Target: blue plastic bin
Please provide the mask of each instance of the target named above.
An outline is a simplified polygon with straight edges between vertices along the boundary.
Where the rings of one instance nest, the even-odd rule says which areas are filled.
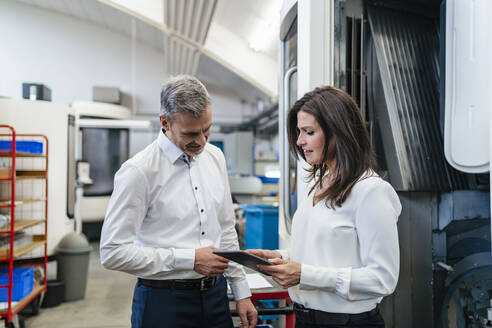
[[[16,151],[19,152],[23,152],[35,154],[42,154],[43,152],[43,144],[42,142],[32,141],[16,141]],[[1,140],[0,143],[0,151],[12,151],[12,141]]]
[[[279,178],[272,177],[260,176],[256,176],[263,182],[261,183],[270,184],[277,184],[279,182]]]
[[[257,302],[259,307],[261,308],[270,309],[278,308],[279,307],[278,303],[279,304],[278,300],[258,300]],[[260,315],[259,314],[258,319],[263,320],[268,320],[277,319],[281,316],[275,314],[273,315]]]
[[[13,278],[12,301],[19,301],[33,291],[34,283],[34,268],[30,267],[22,267],[20,268],[14,268],[13,273]],[[0,269],[0,285],[4,286],[8,285],[8,269]],[[8,302],[8,288],[0,288],[0,302]]]
[[[278,207],[267,205],[241,205],[240,207],[245,213],[246,218],[245,239],[245,249],[278,249]]]

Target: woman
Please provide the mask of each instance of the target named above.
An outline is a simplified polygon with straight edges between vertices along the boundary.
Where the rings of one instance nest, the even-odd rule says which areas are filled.
[[[293,218],[290,250],[249,250],[248,252],[270,260],[275,265],[259,267],[263,271],[271,275],[280,286],[287,288],[294,303],[297,327],[385,327],[377,306],[383,297],[392,293],[397,283],[399,268],[399,252],[397,222],[401,207],[398,197],[393,188],[376,174],[376,163],[370,140],[358,107],[351,97],[342,90],[328,86],[314,89],[296,102],[289,112],[287,120],[288,138],[292,152],[310,164],[309,175],[311,187],[307,197],[302,201]]]

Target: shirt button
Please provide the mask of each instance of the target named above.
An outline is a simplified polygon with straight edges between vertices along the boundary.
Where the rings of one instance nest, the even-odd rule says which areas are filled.
[[[204,209],[201,209],[202,214],[204,211]]]
[[[200,233],[203,235],[206,233],[204,232]]]
[[[193,189],[197,190],[199,188],[196,187]]]

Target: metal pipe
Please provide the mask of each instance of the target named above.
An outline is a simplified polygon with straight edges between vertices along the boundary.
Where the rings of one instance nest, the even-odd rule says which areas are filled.
[[[355,16],[354,16],[352,17],[351,18],[351,34],[352,32],[351,39],[351,89],[350,91],[351,95],[354,99],[356,98],[355,91],[355,85],[356,87],[355,79],[356,73],[355,75],[356,65],[355,63],[356,59],[356,51],[357,49],[355,44],[356,42],[356,27]]]
[[[365,93],[365,83],[366,79],[365,78],[364,55],[364,16],[365,15],[361,14],[361,27],[360,48],[361,46],[360,55],[360,107],[361,113],[364,120],[366,119],[365,100],[366,100]]]
[[[136,85],[136,47],[137,39],[136,41],[137,33],[136,18],[132,16],[131,25],[131,80],[132,102],[132,115],[136,115],[137,111],[137,106]]]
[[[437,262],[436,264],[440,267],[444,269],[449,272],[453,272],[454,270],[452,266],[448,265],[443,262]]]
[[[258,315],[289,315],[294,313],[293,306],[285,306],[287,307],[270,308],[266,308],[258,309]],[[232,310],[231,312],[231,316],[239,316],[237,311],[236,310]]]

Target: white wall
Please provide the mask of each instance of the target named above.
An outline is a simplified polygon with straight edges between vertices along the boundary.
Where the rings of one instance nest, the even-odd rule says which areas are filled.
[[[131,65],[131,41],[129,36],[78,18],[12,1],[0,0],[0,96],[15,98],[22,98],[22,82],[37,82],[45,84],[52,90],[52,102],[68,104],[75,100],[92,100],[92,89],[94,85],[119,87],[124,94],[132,94]],[[160,89],[167,76],[164,71],[164,56],[163,51],[138,42],[136,54],[136,89],[138,113],[153,114],[158,115]],[[252,106],[243,104],[239,98],[216,89],[213,85],[207,85],[213,102],[214,120],[218,122],[239,122],[245,117],[251,116]],[[131,102],[123,104],[131,107]]]
[[[219,88],[213,84],[206,81],[204,83],[210,95],[212,102],[213,119],[215,124],[226,123],[227,124],[241,123],[250,118],[256,114],[256,107],[249,102],[243,101],[235,96]]]
[[[52,89],[52,102],[69,104],[74,100],[92,100],[92,86],[98,85],[119,87],[122,92],[131,93],[131,45],[130,38],[122,34],[74,17],[11,1],[0,0],[0,39],[2,44],[0,54],[0,95],[15,98],[22,97],[22,82],[42,82]],[[138,44],[136,58],[136,90],[138,106],[143,112],[154,110],[158,104],[160,86],[165,79],[163,53],[143,44]]]
[[[118,87],[124,94],[132,94],[131,65],[131,41],[129,36],[78,18],[9,0],[0,0],[0,96],[20,99],[22,95],[22,82],[34,82],[46,84],[52,91],[52,102],[70,105],[75,100],[92,101],[92,87],[96,85]],[[130,157],[141,150],[154,139],[158,132],[158,116],[160,104],[160,89],[167,76],[164,70],[164,56],[163,51],[138,42],[136,54],[136,71],[137,119],[151,119],[155,127],[146,131],[132,131],[130,135]],[[209,91],[212,101],[214,123],[240,123],[255,115],[257,109],[252,104],[256,99],[240,99],[238,89],[234,94],[216,85],[215,77],[204,76],[204,83]],[[132,102],[127,99],[123,105],[130,107]]]

